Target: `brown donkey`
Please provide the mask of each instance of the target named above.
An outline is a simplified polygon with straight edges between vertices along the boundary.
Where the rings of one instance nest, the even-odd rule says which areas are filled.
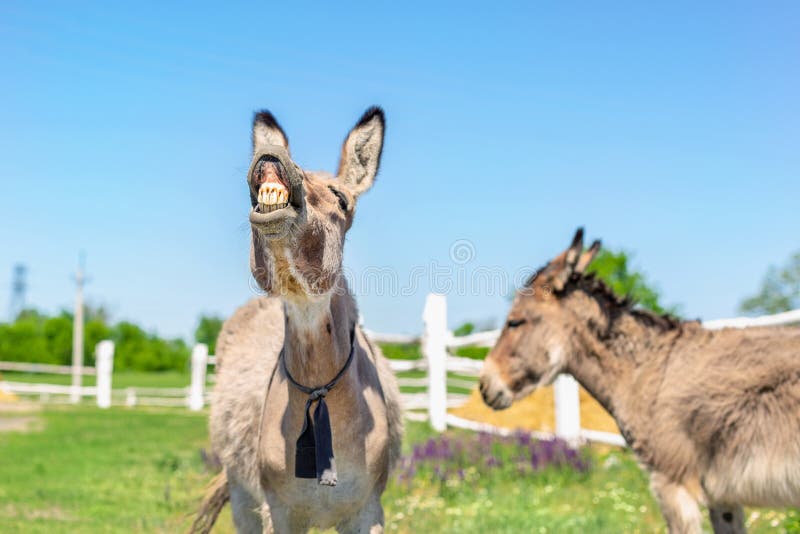
[[[670,532],[701,532],[700,504],[708,505],[714,532],[745,532],[741,505],[766,506],[800,506],[800,333],[795,329],[704,330],[698,322],[682,322],[633,308],[628,302],[617,299],[601,281],[583,273],[601,246],[597,241],[584,253],[582,229],[578,231],[569,249],[541,269],[515,297],[503,331],[486,360],[479,383],[485,403],[496,409],[507,408],[513,401],[550,382],[561,372],[571,373],[615,419],[629,445],[650,474],[652,489],[659,501]]]
[[[250,218],[252,228],[251,271],[259,286],[273,297],[254,299],[235,312],[224,326],[217,344],[218,376],[211,409],[210,433],[213,448],[225,470],[212,484],[193,529],[208,532],[229,495],[237,532],[303,532],[312,527],[335,528],[341,532],[383,532],[383,514],[380,498],[400,449],[402,416],[396,382],[387,362],[358,326],[358,311],[342,274],[342,253],[346,233],[352,224],[357,197],[371,187],[378,170],[385,127],[383,111],[371,107],[345,139],[337,176],[300,170],[289,158],[287,137],[269,112],[256,113],[253,128],[253,161],[248,178],[252,207]]]

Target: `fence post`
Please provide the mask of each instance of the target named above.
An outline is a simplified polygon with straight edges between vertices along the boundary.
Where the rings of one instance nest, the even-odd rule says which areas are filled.
[[[429,421],[434,430],[440,432],[446,430],[447,402],[447,377],[446,373],[447,343],[449,332],[447,328],[447,304],[445,295],[431,293],[427,295],[423,316],[424,327],[422,341],[422,352],[428,363],[428,387]]]
[[[581,428],[580,415],[579,384],[571,375],[561,373],[555,381],[553,390],[554,394],[556,436],[572,444],[578,443],[580,437]]]
[[[137,403],[137,398],[135,388],[129,386],[126,390],[126,396],[125,405],[129,407],[134,407]]]
[[[103,340],[98,343],[95,350],[96,366],[96,400],[98,408],[109,408],[111,405],[112,380],[113,367],[114,345],[113,341],[107,340]]]
[[[191,383],[188,399],[188,406],[190,410],[197,411],[202,409],[204,405],[204,395],[207,369],[208,359],[208,346],[204,344],[200,343],[194,346],[191,357]]]

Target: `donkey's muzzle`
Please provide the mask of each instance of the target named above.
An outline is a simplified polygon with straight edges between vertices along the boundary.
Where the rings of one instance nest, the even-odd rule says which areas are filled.
[[[480,375],[479,387],[481,395],[485,403],[490,407],[496,410],[501,410],[510,407],[514,399],[513,394],[500,377],[496,370],[495,366],[490,362],[486,361]]]
[[[304,208],[303,173],[291,159],[286,149],[280,146],[267,146],[255,153],[249,169],[248,176],[252,208],[250,212],[249,220],[254,228],[267,237],[278,237],[285,236],[302,213]]]

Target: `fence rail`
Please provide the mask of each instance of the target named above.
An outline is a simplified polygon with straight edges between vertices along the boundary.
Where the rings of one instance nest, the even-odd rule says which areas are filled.
[[[702,322],[703,326],[708,329],[736,328],[759,327],[788,326],[786,325],[800,324],[800,309],[771,315],[756,317],[744,317],[713,320]]]
[[[38,363],[14,362],[0,361],[0,371],[55,374],[72,375],[72,366]],[[96,375],[96,369],[92,367],[82,367],[82,375]]]

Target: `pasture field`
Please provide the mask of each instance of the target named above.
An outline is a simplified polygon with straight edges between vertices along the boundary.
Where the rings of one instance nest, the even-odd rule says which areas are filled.
[[[26,412],[13,403],[0,407],[0,462],[0,533],[119,532],[183,532],[210,475],[200,455],[207,446],[207,413],[196,414],[180,409],[61,407],[51,406]],[[520,445],[519,436],[502,441],[468,432],[452,431],[436,437],[425,424],[408,422],[403,465],[394,474],[384,498],[388,532],[661,532],[664,524],[647,488],[647,482],[629,452],[607,448],[585,448],[576,455],[553,444]],[[747,510],[750,532],[800,532],[799,511]],[[232,533],[229,511],[225,511],[214,532]],[[24,418],[26,429],[7,424]]]

